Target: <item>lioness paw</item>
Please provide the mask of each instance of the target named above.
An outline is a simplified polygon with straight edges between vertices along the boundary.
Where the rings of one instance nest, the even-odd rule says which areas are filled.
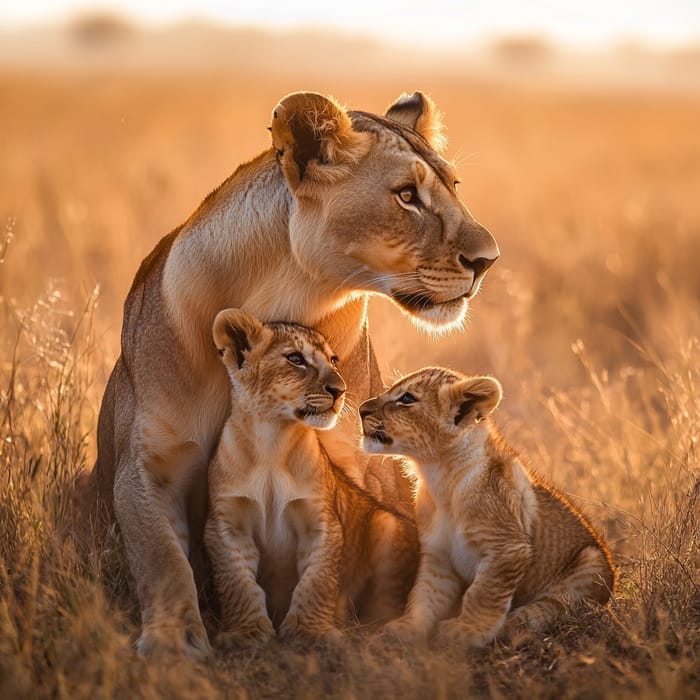
[[[191,621],[181,627],[167,626],[150,626],[144,629],[136,645],[137,651],[147,659],[178,659],[184,656],[195,662],[204,662],[209,655],[211,650],[206,631],[200,621]]]

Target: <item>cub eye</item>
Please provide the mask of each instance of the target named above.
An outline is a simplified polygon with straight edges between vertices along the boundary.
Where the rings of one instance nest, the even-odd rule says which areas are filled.
[[[336,356],[332,356],[330,359],[331,366],[335,368],[336,368],[339,361],[339,358]]]
[[[417,399],[410,393],[407,392],[399,397],[398,402],[403,405],[409,405],[417,402]]]
[[[296,366],[306,366],[306,361],[302,354],[298,352],[294,352],[287,355],[286,356],[289,362]]]
[[[401,201],[407,204],[420,205],[421,203],[415,186],[410,185],[402,188],[398,193],[398,195]]]

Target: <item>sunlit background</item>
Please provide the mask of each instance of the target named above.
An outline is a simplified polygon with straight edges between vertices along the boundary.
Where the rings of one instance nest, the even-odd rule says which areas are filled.
[[[272,0],[265,2],[236,2],[177,0],[165,3],[124,0],[120,2],[90,3],[78,0],[30,0],[26,2],[2,3],[0,19],[6,26],[17,27],[50,22],[60,22],[85,12],[104,11],[123,14],[131,19],[154,26],[195,19],[239,25],[287,30],[312,27],[321,27],[436,48],[454,47],[462,43],[505,34],[539,34],[558,42],[587,46],[599,46],[625,40],[636,40],[658,47],[677,46],[700,39],[700,4],[694,0],[639,0],[635,2],[594,0],[585,3],[569,0],[522,2],[515,0],[501,0],[485,3],[468,3],[461,0],[440,0],[432,2],[413,2],[359,0],[345,3],[321,1],[291,2]]]
[[[185,0],[166,3],[126,1],[97,3],[30,0],[0,5],[0,66],[67,68],[85,70],[113,66],[122,70],[171,72],[200,70],[239,71],[254,58],[256,68],[290,76],[299,70],[311,79],[324,74],[361,75],[371,81],[382,75],[426,69],[434,75],[483,77],[502,80],[514,74],[518,82],[628,87],[685,90],[700,87],[700,3],[690,0],[624,2],[597,0],[585,3],[569,1],[526,3],[508,0],[486,3],[468,3],[446,0],[431,3],[363,0],[345,3],[323,2],[192,2]]]

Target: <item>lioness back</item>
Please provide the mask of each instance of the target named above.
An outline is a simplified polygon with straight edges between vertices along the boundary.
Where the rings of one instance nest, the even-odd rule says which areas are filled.
[[[615,574],[609,549],[582,514],[545,481],[527,470],[517,454],[505,444],[489,416],[501,400],[501,385],[491,377],[466,377],[444,368],[425,368],[398,381],[387,391],[361,405],[365,449],[376,453],[404,455],[414,460],[419,478],[416,507],[421,553],[419,572],[405,615],[390,627],[398,637],[427,636],[440,621],[441,636],[471,645],[481,645],[500,635],[508,635],[521,625],[540,630],[584,600],[605,604],[615,587]]]
[[[417,565],[417,534],[412,521],[383,506],[349,479],[341,469],[332,465],[315,432],[333,428],[342,409],[345,384],[335,368],[337,359],[323,337],[315,331],[292,323],[262,323],[242,310],[230,309],[217,315],[213,335],[231,382],[231,416],[226,423],[209,472],[210,511],[204,537],[212,561],[216,590],[221,602],[224,629],[219,641],[230,646],[265,640],[277,633],[282,638],[316,638],[335,633],[336,623],[346,621],[349,613],[371,621],[381,621],[400,614]]]

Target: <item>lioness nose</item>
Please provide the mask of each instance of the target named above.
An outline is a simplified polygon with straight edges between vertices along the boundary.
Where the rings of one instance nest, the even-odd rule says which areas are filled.
[[[499,257],[500,251],[496,241],[488,229],[472,218],[462,230],[461,250],[458,254],[458,263],[467,271],[472,273],[472,285],[466,296],[472,296],[478,291],[480,281],[487,271]]]
[[[341,396],[345,393],[345,388],[337,386],[325,385],[325,390],[332,396],[335,401]]]
[[[459,258],[459,262],[466,270],[470,270],[473,272],[475,281],[479,279],[493,264],[497,258],[490,259],[482,257],[477,258],[474,260],[470,260],[460,253]]]

